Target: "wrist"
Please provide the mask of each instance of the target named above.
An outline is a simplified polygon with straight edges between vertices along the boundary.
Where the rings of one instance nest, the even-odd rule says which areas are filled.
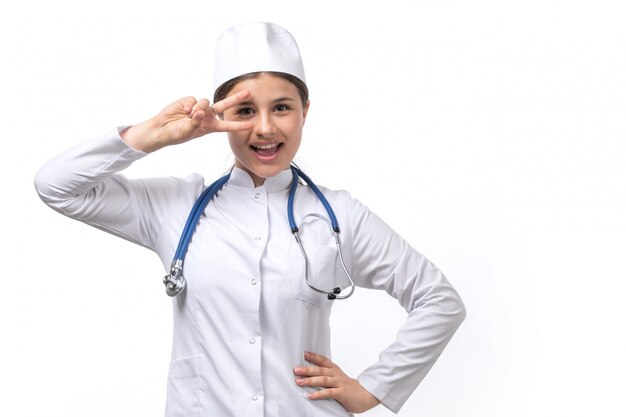
[[[131,126],[120,132],[120,136],[127,145],[136,150],[147,153],[155,151],[165,146],[159,138],[159,129],[154,126],[152,119],[151,119],[139,124]]]

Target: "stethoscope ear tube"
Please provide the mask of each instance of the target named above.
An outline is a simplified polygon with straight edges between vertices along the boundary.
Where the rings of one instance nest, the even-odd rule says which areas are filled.
[[[335,230],[326,218],[316,213],[312,213],[306,216],[316,217],[326,222],[331,229],[334,236],[340,262],[343,270],[349,282],[349,292],[344,295],[340,295],[343,290],[339,287],[335,287],[330,290],[320,289],[312,284],[309,279],[309,260],[299,235],[299,228],[295,226],[295,230],[292,229],[292,233],[299,247],[305,261],[304,270],[306,284],[313,290],[320,293],[326,294],[329,300],[341,300],[349,298],[354,293],[355,285],[351,276],[344,262],[340,241],[339,232]]]
[[[313,290],[317,292],[327,294],[328,300],[342,300],[348,298],[354,293],[355,285],[351,276],[344,262],[339,235],[340,229],[336,216],[331,206],[321,191],[306,174],[296,166],[292,165],[291,168],[293,176],[293,180],[290,188],[288,202],[288,217],[290,228],[305,260],[305,280],[308,286]],[[316,195],[326,211],[330,220],[329,226],[333,233],[343,271],[350,282],[348,294],[340,295],[342,291],[341,287],[336,287],[330,290],[320,289],[316,287],[310,282],[308,273],[309,269],[309,263],[307,255],[299,235],[299,227],[296,225],[294,215],[294,204],[297,185],[299,177],[303,178]],[[329,224],[329,220],[318,214],[312,213],[309,216],[317,217]]]

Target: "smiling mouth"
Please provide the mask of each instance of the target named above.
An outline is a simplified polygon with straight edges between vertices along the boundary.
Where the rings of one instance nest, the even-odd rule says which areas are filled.
[[[271,156],[273,155],[282,147],[283,143],[282,143],[274,142],[276,143],[272,143],[260,145],[250,145],[250,148],[259,155],[262,156]]]

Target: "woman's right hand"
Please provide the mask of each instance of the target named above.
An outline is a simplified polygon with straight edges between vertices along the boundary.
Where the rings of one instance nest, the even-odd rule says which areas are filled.
[[[187,97],[177,100],[166,107],[158,114],[151,119],[122,131],[120,135],[127,144],[134,149],[149,153],[166,146],[178,144],[215,132],[221,132],[249,130],[253,127],[251,122],[230,122],[222,120],[217,116],[226,110],[248,98],[251,94],[247,89],[214,104],[212,109],[207,99],[197,100],[193,97]]]

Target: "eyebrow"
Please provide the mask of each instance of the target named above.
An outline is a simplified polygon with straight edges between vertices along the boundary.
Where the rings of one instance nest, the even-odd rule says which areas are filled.
[[[285,96],[286,97],[280,97],[273,100],[270,102],[273,104],[280,102],[287,101],[295,101],[295,99],[294,98]],[[242,106],[253,105],[255,101],[250,100],[246,100],[237,104],[237,106]]]
[[[275,103],[283,101],[296,101],[291,97],[282,97],[275,99],[271,102],[274,103]]]

